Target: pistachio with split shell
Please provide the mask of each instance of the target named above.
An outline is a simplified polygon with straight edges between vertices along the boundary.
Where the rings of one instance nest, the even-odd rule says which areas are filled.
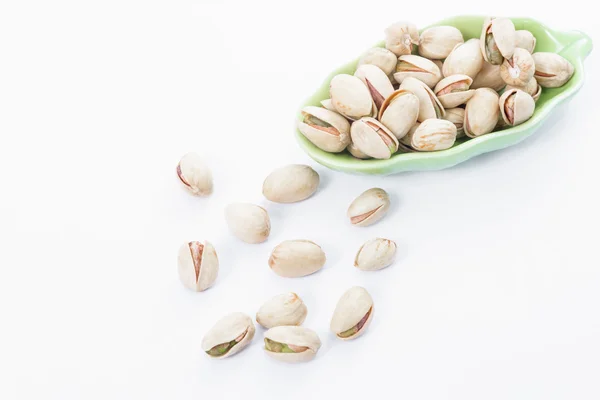
[[[183,156],[177,166],[176,171],[180,180],[186,189],[193,194],[199,196],[205,196],[211,194],[213,189],[213,180],[211,171],[201,158],[197,153],[190,152]]]
[[[302,109],[303,120],[298,122],[298,130],[310,141],[316,146],[325,151],[335,153],[343,151],[350,142],[350,134],[349,136],[350,125],[346,118],[336,112],[331,111],[321,107],[307,106]]]
[[[469,75],[473,80],[483,67],[484,61],[480,48],[480,39],[471,39],[461,44],[457,44],[455,47],[445,60],[443,66],[442,72],[445,77],[458,74]]]
[[[508,125],[513,126],[518,125],[528,120],[533,115],[535,107],[535,100],[527,93],[518,89],[511,89],[504,92],[503,94],[499,99],[499,106],[501,114],[504,120]]]
[[[387,75],[392,74],[395,70],[396,65],[397,61],[397,56],[392,52],[385,48],[375,47],[368,50],[363,54],[359,60],[358,67],[362,65],[368,64],[373,65],[378,67]]]
[[[398,89],[402,90],[406,90],[413,93],[419,100],[419,110],[418,121],[421,122],[427,119],[434,118],[441,118],[444,116],[445,112],[443,107],[431,89],[423,82],[413,77],[406,77]]]
[[[488,63],[484,63],[481,70],[474,79],[470,89],[491,88],[492,90],[499,91],[503,89],[507,85],[502,78],[500,71],[500,65],[493,65]]]
[[[268,263],[269,267],[279,276],[292,278],[301,277],[312,274],[320,270],[324,265],[326,261],[326,257],[321,247],[312,241],[304,240],[289,240],[283,242],[274,248],[269,258]]]
[[[361,151],[352,143],[347,147],[348,152],[354,157],[360,159],[369,159],[370,157]]]
[[[402,83],[405,78],[409,77],[413,77],[423,82],[432,89],[442,78],[441,72],[436,64],[424,57],[413,55],[404,55],[399,57],[394,77],[397,82]]]
[[[462,34],[456,27],[450,26],[437,26],[426,29],[421,34],[418,49],[420,55],[432,60],[438,60],[445,59],[456,45],[464,42]]]
[[[320,102],[321,106],[326,109],[337,113],[337,111],[333,105],[332,100],[330,99],[326,99],[321,101]]]
[[[289,292],[275,296],[262,305],[256,315],[256,321],[262,326],[268,329],[278,326],[297,326],[303,323],[307,314],[307,307],[299,296],[293,292]]]
[[[422,122],[413,135],[411,143],[412,148],[419,151],[434,151],[447,149],[453,146],[455,142],[457,134],[456,126],[452,122],[442,119],[429,119]]]
[[[412,54],[413,47],[419,43],[419,33],[415,25],[408,22],[396,22],[385,29],[385,47],[392,52],[397,56]]]
[[[263,194],[268,200],[279,203],[291,203],[301,201],[308,198],[314,194],[319,186],[320,180],[319,174],[310,166],[297,164],[292,164],[274,170],[265,180],[263,184]]]
[[[394,134],[387,129],[382,123],[373,118],[365,117],[352,123],[351,128],[351,135],[352,143],[363,153],[373,158],[380,159],[388,159],[398,150],[398,141]]]
[[[390,95],[383,103],[379,110],[379,121],[383,124],[399,139],[403,137],[416,122],[419,114],[419,99],[411,92],[404,90],[397,90]]]
[[[480,40],[481,52],[485,61],[494,65],[501,65],[505,58],[511,58],[514,52],[517,39],[513,22],[507,18],[487,18],[484,22]]]
[[[516,30],[516,47],[522,48],[526,50],[530,53],[533,54],[536,44],[536,39],[534,35],[530,31],[526,30]]]
[[[379,67],[368,64],[359,66],[354,75],[360,79],[365,84],[368,89],[374,103],[378,110],[380,108],[384,101],[394,90],[393,86],[387,76]]]
[[[535,68],[535,64],[534,59],[530,53],[526,50],[521,48],[516,48],[512,57],[505,59],[501,66],[500,71],[502,78],[507,85],[522,86],[527,84],[530,79],[534,76]]]
[[[499,114],[499,108],[498,104],[499,96],[494,90],[487,88],[476,89],[474,96],[467,102],[465,110],[465,116],[463,128],[466,135],[473,138],[485,134],[492,132],[498,122]]]
[[[344,293],[339,300],[334,311],[330,326],[331,331],[339,338],[343,340],[349,340],[354,339],[362,335],[372,320],[374,306],[372,297],[365,288],[357,286],[351,288]]]
[[[505,91],[512,89],[518,89],[522,90],[528,94],[533,97],[534,101],[537,101],[542,92],[542,87],[538,83],[535,77],[530,79],[530,81],[524,86],[517,86],[507,85]]]
[[[341,74],[335,76],[330,83],[330,95],[333,105],[338,112],[349,119],[356,120],[362,117],[372,115],[374,105],[369,91],[366,85],[360,79],[355,76],[346,74]]]
[[[264,339],[265,345],[264,349],[267,355],[277,360],[292,363],[309,361],[313,359],[321,346],[321,342],[317,334],[310,329],[299,326],[278,326],[268,330],[264,335]]]
[[[184,244],[180,247],[178,255],[178,269],[179,277],[184,286],[197,292],[205,290],[212,286],[218,275],[219,263],[215,248],[208,242],[193,241]]]
[[[444,118],[445,119],[451,122],[456,126],[457,130],[457,139],[465,136],[464,129],[463,129],[465,109],[461,108],[453,108],[449,109],[446,109],[446,114]]]
[[[387,239],[377,238],[368,241],[361,246],[355,257],[354,266],[365,271],[373,271],[382,269],[392,264],[393,263],[397,247],[395,242]]]
[[[248,203],[232,203],[225,208],[225,216],[227,224],[231,232],[239,239],[247,243],[254,244],[264,242],[268,237],[270,233],[270,219],[266,210],[259,206]]]
[[[247,346],[252,340],[255,333],[255,327],[251,318],[242,313],[237,312],[228,315],[219,320],[206,334],[202,341],[201,347],[211,358],[225,358],[233,355],[237,353]]]
[[[574,67],[568,60],[558,54],[546,52],[538,52],[533,54],[533,58],[535,63],[535,77],[540,86],[547,88],[553,88],[560,87],[570,80],[574,72]]]
[[[364,227],[371,225],[383,218],[389,209],[390,203],[389,196],[386,191],[380,188],[372,188],[367,190],[357,197],[350,205],[347,211],[347,215],[352,225]]]
[[[458,74],[449,76],[441,80],[435,87],[434,92],[436,96],[444,108],[454,108],[467,102],[471,98],[475,91],[470,89],[473,79],[466,75]]]
[[[420,125],[419,121],[416,124],[411,127],[409,131],[405,136],[400,139],[399,138],[400,149],[406,152],[414,152],[415,150],[411,148],[412,142],[412,137],[414,136],[414,132],[417,130]]]

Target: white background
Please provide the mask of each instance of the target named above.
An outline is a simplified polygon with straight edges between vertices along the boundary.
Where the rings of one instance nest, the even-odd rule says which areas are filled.
[[[600,44],[598,17],[578,0],[555,6],[517,0],[487,3],[479,0],[413,2],[241,1],[30,1],[3,1],[0,10],[0,168],[2,191],[0,206],[0,399],[388,399],[598,399],[600,395],[600,271],[598,259],[599,193],[598,50],[587,59],[587,83],[567,106],[561,106],[536,135],[516,147],[480,157],[449,170],[384,177],[361,177],[336,173],[314,164],[297,146],[292,134],[296,108],[330,72],[381,39],[386,24],[407,18],[422,26],[455,14],[530,15],[557,29],[582,29]],[[305,325],[317,331],[324,343],[315,361],[300,365],[282,365],[263,355],[261,328],[249,348],[228,360],[210,360],[200,349],[201,338],[218,318],[235,310],[253,315],[265,300],[284,291],[297,291],[310,309]],[[269,204],[261,195],[262,180],[272,169],[291,162],[312,164],[321,175],[322,187],[311,200],[291,205]],[[372,293],[377,309],[367,334],[354,342],[338,342],[327,329],[338,297],[352,285],[362,285]],[[212,241],[220,257],[221,271],[214,287],[202,294],[183,289],[176,274],[176,253],[181,242],[200,239]],[[329,261],[319,274],[296,280],[277,277],[266,265],[270,250],[283,239],[311,239],[323,246]],[[227,232],[223,216],[225,204],[235,201],[257,202],[270,210],[273,229],[269,241],[258,246],[241,243]],[[352,198],[374,185],[385,188],[392,196],[392,210],[383,222],[365,229],[351,228],[344,214]],[[189,150],[204,154],[214,173],[215,193],[207,199],[194,198],[181,189],[174,170],[180,156]],[[395,265],[377,273],[362,273],[351,266],[360,243],[377,236],[395,239],[400,249]]]

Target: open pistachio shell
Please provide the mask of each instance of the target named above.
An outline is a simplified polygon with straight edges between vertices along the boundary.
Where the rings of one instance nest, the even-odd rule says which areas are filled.
[[[450,26],[436,26],[424,30],[421,34],[418,49],[420,55],[431,60],[441,60],[446,58],[457,44],[465,42],[464,41],[462,34],[456,27]]]
[[[213,180],[211,171],[203,161],[200,155],[192,152],[184,155],[178,164],[176,170],[178,176],[181,182],[188,191],[193,194],[199,196],[206,196],[212,193],[213,187]]]
[[[457,139],[461,137],[465,136],[464,129],[463,129],[465,109],[461,108],[452,108],[450,109],[446,109],[446,114],[444,118],[445,119],[451,122],[456,126],[457,130]]]
[[[320,270],[324,265],[326,261],[326,256],[321,247],[312,241],[304,240],[289,240],[283,242],[274,248],[268,261],[269,267],[279,276],[292,278],[301,277],[312,274]]]
[[[411,147],[416,150],[421,151],[435,151],[447,149],[453,146],[455,142],[457,134],[456,126],[452,122],[442,119],[429,119],[422,122],[419,127],[414,133],[412,138]]]
[[[398,150],[398,141],[394,134],[387,129],[382,123],[373,118],[366,117],[352,123],[351,128],[351,136],[353,144],[363,153],[373,158],[382,159],[388,159]]]
[[[395,242],[387,239],[377,238],[368,241],[361,246],[355,257],[354,266],[365,271],[373,271],[382,269],[392,264],[393,263],[397,247]]]
[[[228,315],[219,320],[206,334],[203,339],[201,345],[202,349],[212,358],[225,358],[233,355],[237,353],[247,346],[252,340],[255,333],[255,328],[251,318],[242,313],[237,312]]]
[[[506,84],[502,78],[500,71],[500,65],[493,65],[488,63],[484,63],[481,70],[474,79],[470,89],[490,88],[496,91],[502,90],[506,85]]]
[[[418,128],[420,125],[419,121],[416,124],[412,126],[407,134],[399,140],[399,150],[406,152],[414,152],[415,150],[411,147],[412,143],[412,136],[413,138],[415,132]]]
[[[215,248],[208,242],[203,242],[193,241],[182,245],[179,250],[178,257],[178,270],[180,279],[184,286],[190,289],[198,292],[203,291],[212,286],[218,275],[219,263]]]
[[[363,334],[373,317],[373,299],[366,289],[362,287],[356,286],[346,291],[339,300],[334,311],[330,326],[331,331],[339,338],[343,340],[349,340],[357,338]]]
[[[308,165],[295,164],[291,164],[274,170],[266,179],[263,184],[263,194],[268,200],[279,203],[291,203],[304,200],[312,196],[316,191],[320,182],[320,178],[318,173]]]
[[[530,53],[533,54],[536,44],[536,39],[534,35],[530,31],[526,30],[516,30],[516,47],[522,48],[526,50]]]
[[[500,71],[502,78],[507,85],[522,86],[527,84],[530,79],[534,76],[535,70],[535,64],[534,59],[530,53],[526,50],[521,48],[516,48],[512,57],[505,59],[501,66]]]
[[[415,25],[408,22],[401,21],[393,24],[384,30],[385,36],[385,47],[397,56],[412,54],[413,46],[419,45],[419,32]]]
[[[434,118],[443,118],[445,112],[443,107],[433,92],[425,83],[413,77],[406,77],[401,84],[399,89],[411,92],[419,99],[419,110],[418,121],[421,122],[427,119]]]
[[[331,99],[325,99],[327,100],[323,100],[319,103],[321,103],[322,107],[330,111],[336,112],[337,114],[337,111],[333,105]]]
[[[516,43],[516,36],[514,24],[509,18],[487,18],[485,19],[480,39],[481,50],[484,60],[491,64],[496,65],[502,64],[504,58],[511,58],[514,52]]]
[[[397,90],[390,95],[384,102],[379,110],[379,120],[399,139],[403,137],[416,122],[419,114],[419,99],[411,92],[404,90]]]
[[[505,91],[512,89],[519,89],[527,93],[533,97],[534,101],[537,101],[542,91],[542,87],[538,83],[535,77],[530,79],[528,83],[524,86],[518,86],[506,85]]]
[[[538,52],[533,54],[533,58],[535,65],[535,77],[540,86],[547,88],[551,88],[560,87],[570,80],[574,72],[574,66],[567,60],[558,54],[546,52]]]
[[[330,111],[322,107],[308,106],[302,109],[303,120],[298,122],[298,129],[306,138],[322,150],[335,153],[343,151],[350,142],[350,134],[349,136],[350,125],[346,118],[336,112]]]
[[[474,80],[466,75],[458,74],[456,75],[452,75],[441,80],[435,87],[434,92],[436,96],[444,108],[454,108],[467,102],[471,98],[474,93],[474,90],[470,90],[470,86]]]
[[[499,106],[501,114],[504,120],[508,125],[513,126],[518,125],[528,120],[533,115],[535,108],[535,102],[532,96],[519,89],[511,89],[504,92],[502,96],[499,99]]]
[[[497,93],[491,89],[487,88],[476,89],[474,96],[467,102],[465,110],[465,118],[463,128],[467,136],[471,137],[475,137],[492,132],[498,122],[499,114],[499,108],[498,103],[499,97]]]
[[[268,330],[264,335],[265,347],[264,349],[266,354],[275,359],[280,361],[293,363],[309,361],[313,359],[321,346],[321,342],[317,334],[310,329],[299,326],[278,326]]]
[[[334,77],[330,83],[330,95],[333,105],[338,112],[344,116],[352,120],[356,120],[362,117],[371,115],[373,111],[373,102],[369,91],[366,85],[358,78],[352,75],[341,74]]]
[[[387,49],[378,47],[374,47],[366,51],[360,58],[358,64],[358,68],[362,65],[368,64],[373,65],[378,67],[387,75],[392,74],[395,70],[396,65],[397,61],[397,57],[394,53]]]
[[[268,329],[278,326],[297,326],[303,323],[307,314],[307,307],[299,296],[293,292],[289,292],[275,296],[262,305],[256,315],[256,321],[262,326]]]
[[[371,225],[380,220],[388,211],[390,204],[389,196],[385,190],[378,188],[371,188],[360,195],[351,203],[347,211],[347,215],[352,225],[364,227]]]
[[[239,239],[247,243],[255,244],[266,241],[270,233],[270,219],[266,210],[259,206],[247,203],[232,203],[225,208],[225,216],[227,224],[231,232]]]
[[[444,76],[447,77],[453,75],[460,74],[469,75],[473,80],[483,67],[484,61],[480,48],[480,39],[470,39],[464,43],[456,45],[444,62],[442,71]]]
[[[354,75],[360,79],[367,87],[370,93],[374,103],[378,110],[380,108],[386,98],[394,91],[393,86],[387,76],[379,67],[368,64],[359,66]]]
[[[415,55],[404,55],[399,57],[394,77],[397,82],[402,83],[405,78],[409,77],[413,77],[423,82],[432,89],[442,78],[441,72],[436,64],[427,58]]]
[[[371,157],[361,151],[352,143],[350,143],[350,144],[347,148],[348,152],[354,157],[360,159],[367,159],[371,158]]]

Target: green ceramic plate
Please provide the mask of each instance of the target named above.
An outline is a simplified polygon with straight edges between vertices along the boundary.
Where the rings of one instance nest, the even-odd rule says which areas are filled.
[[[551,89],[544,88],[541,96],[536,105],[536,110],[532,118],[519,126],[485,135],[474,139],[459,141],[452,148],[438,152],[406,153],[397,153],[388,160],[358,160],[346,153],[333,154],[322,151],[305,138],[299,131],[295,132],[300,145],[315,161],[335,170],[363,174],[373,174],[386,175],[406,171],[436,170],[450,167],[481,154],[513,145],[523,140],[535,132],[558,105],[571,97],[582,87],[584,80],[584,72],[583,61],[593,48],[591,38],[579,31],[561,32],[553,30],[532,19],[524,18],[511,18],[517,29],[526,29],[532,32],[537,40],[535,51],[556,52],[570,61],[575,66],[575,73],[569,82],[561,88]],[[441,21],[433,25],[451,25],[461,30],[465,39],[479,37],[484,18],[480,16],[460,16]],[[313,105],[319,106],[321,100],[329,98],[329,82],[335,75],[343,73],[354,74],[358,59],[335,70],[323,84],[302,106]],[[383,48],[383,41],[376,45]],[[302,119],[299,112],[298,118]]]

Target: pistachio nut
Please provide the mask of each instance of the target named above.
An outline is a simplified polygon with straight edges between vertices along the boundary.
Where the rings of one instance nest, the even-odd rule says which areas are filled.
[[[372,115],[374,105],[368,88],[360,79],[352,75],[341,74],[334,77],[330,83],[330,95],[333,105],[338,112],[349,119],[356,120],[362,117]]]
[[[528,94],[533,97],[534,101],[537,101],[542,91],[542,87],[538,83],[535,77],[530,79],[528,83],[524,86],[517,86],[507,85],[505,91],[512,89],[518,89],[522,90]]]
[[[499,114],[499,108],[498,104],[499,96],[494,90],[487,88],[476,89],[474,96],[467,102],[465,110],[465,118],[463,128],[466,135],[473,138],[485,134],[492,132],[498,122]]]
[[[507,18],[487,18],[484,22],[480,40],[481,50],[484,60],[493,65],[501,65],[505,58],[511,58],[514,52],[516,43],[516,32],[513,22]]]
[[[368,64],[373,65],[378,67],[387,75],[392,74],[395,70],[396,65],[397,61],[397,56],[392,52],[385,48],[375,47],[366,51],[360,58],[357,66],[359,67],[362,65]]]
[[[533,54],[533,58],[535,63],[535,77],[540,86],[547,88],[553,88],[560,87],[570,80],[574,72],[574,67],[568,60],[558,54],[546,52],[538,52]]]
[[[345,292],[339,300],[334,311],[330,326],[331,331],[339,338],[343,340],[349,340],[354,339],[362,335],[365,331],[373,316],[373,299],[366,289],[362,287],[357,286],[351,288]]]
[[[457,130],[457,139],[465,136],[464,129],[463,129],[465,109],[461,108],[452,108],[450,109],[446,109],[446,114],[444,119],[450,121],[456,126]]]
[[[308,198],[314,194],[319,186],[320,180],[319,174],[308,165],[291,164],[274,170],[265,180],[263,184],[263,194],[268,200],[279,203],[291,203],[301,201]]]
[[[442,78],[441,72],[436,64],[432,61],[423,57],[415,55],[404,55],[399,57],[394,77],[397,82],[402,83],[405,78],[409,77],[413,77],[423,82],[432,89]]]
[[[505,59],[500,68],[500,71],[502,78],[506,84],[517,86],[525,86],[534,75],[535,69],[535,64],[534,59],[530,53],[526,50],[521,48],[516,48],[512,57]]]
[[[484,63],[481,70],[474,79],[470,89],[491,88],[492,90],[499,91],[503,89],[506,85],[500,73],[500,65],[493,65],[488,63]]]
[[[444,108],[454,108],[467,102],[471,98],[475,91],[470,89],[473,79],[466,75],[458,74],[449,76],[441,80],[435,87],[434,92],[436,96]]]
[[[232,203],[225,208],[225,216],[227,224],[231,232],[239,239],[247,243],[255,244],[266,241],[270,233],[270,219],[266,210],[259,206],[247,203]]]
[[[398,150],[398,141],[394,134],[387,129],[382,123],[373,118],[366,117],[352,123],[351,128],[351,133],[352,143],[363,153],[373,158],[380,159],[388,159]]]
[[[360,79],[367,87],[375,106],[379,109],[387,97],[394,92],[393,86],[387,76],[379,67],[368,64],[359,66],[354,75]]]
[[[409,129],[416,123],[419,112],[419,99],[411,92],[404,90],[397,90],[388,97],[381,106],[379,110],[379,121],[383,124],[399,139],[406,135]]]
[[[228,315],[219,320],[206,334],[203,339],[201,345],[202,349],[212,358],[225,358],[233,355],[237,353],[247,346],[253,339],[255,332],[255,327],[250,317],[240,312],[236,312]]]
[[[412,54],[413,46],[418,45],[419,41],[419,33],[415,25],[410,23],[400,21],[402,22],[396,22],[385,29],[385,47],[397,56]]]
[[[215,248],[208,242],[193,241],[184,244],[180,247],[178,255],[178,269],[179,277],[184,286],[197,292],[205,290],[212,286],[218,275],[219,263]]]
[[[399,88],[401,90],[406,90],[413,93],[419,99],[419,110],[418,121],[421,122],[427,119],[434,118],[441,118],[444,116],[445,112],[443,107],[431,89],[423,82],[413,77],[406,77],[403,81]]]
[[[211,171],[201,158],[197,153],[190,152],[183,156],[177,166],[176,171],[179,178],[185,188],[193,194],[199,196],[205,196],[211,194],[213,189],[213,180]]]
[[[519,89],[511,89],[506,91],[505,91],[499,99],[499,106],[502,117],[507,124],[511,126],[516,126],[528,120],[533,115],[535,108],[535,102],[532,96],[525,92]]]
[[[400,147],[403,151],[410,152],[414,151],[411,146],[412,144],[412,137],[414,136],[414,132],[417,130],[420,125],[419,121],[416,124],[411,127],[409,131],[405,136],[400,139],[399,138]]]
[[[346,148],[350,141],[349,131],[350,125],[346,118],[336,112],[331,111],[321,107],[307,106],[302,109],[303,120],[298,122],[298,129],[304,136],[316,146],[325,151],[334,153],[341,152]]]
[[[464,41],[462,34],[456,27],[450,26],[436,26],[424,30],[421,34],[418,49],[420,55],[432,60],[441,60],[446,58],[457,44],[465,42]]]
[[[469,75],[473,80],[483,67],[484,61],[480,48],[480,39],[470,39],[463,43],[458,43],[445,60],[442,68],[443,76],[447,77],[453,75],[460,74]]]
[[[457,134],[457,129],[453,122],[442,119],[430,119],[423,121],[413,135],[411,145],[412,148],[419,151],[434,151],[447,149],[453,146],[455,142]]]
[[[522,48],[526,50],[530,53],[533,54],[536,44],[536,39],[534,35],[530,31],[526,30],[516,30],[516,47]]]
[[[321,345],[321,341],[315,332],[307,328],[299,326],[278,326],[268,330],[264,335],[265,351],[269,356],[277,360],[290,363],[310,361],[315,357]]]
[[[276,295],[261,306],[256,315],[256,321],[265,328],[268,329],[278,326],[297,326],[303,323],[307,314],[307,307],[299,296],[292,292]]]
[[[326,109],[337,113],[337,111],[333,105],[332,100],[330,99],[325,99],[320,102],[321,106]]]
[[[390,240],[381,238],[377,238],[368,241],[361,246],[355,257],[354,266],[365,271],[373,271],[382,269],[392,264],[393,263],[396,251],[396,243]]]
[[[372,188],[367,190],[357,197],[350,205],[347,211],[347,215],[352,225],[364,227],[371,225],[380,220],[388,211],[390,204],[389,196],[385,190],[378,188]]]
[[[289,240],[281,243],[273,249],[268,261],[269,267],[279,276],[292,278],[301,277],[312,274],[320,270],[324,265],[326,261],[326,257],[321,247],[312,241],[304,240]]]
[[[350,143],[350,144],[347,148],[348,152],[354,157],[360,159],[369,159],[370,157],[361,151],[352,143]]]

